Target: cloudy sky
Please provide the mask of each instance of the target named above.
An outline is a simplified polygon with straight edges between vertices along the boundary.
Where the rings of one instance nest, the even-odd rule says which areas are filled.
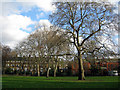
[[[55,7],[51,5],[52,1],[53,0],[1,0],[0,3],[0,42],[1,42],[6,45],[11,46],[9,47],[14,48],[17,43],[18,43],[26,37],[32,32],[36,29],[34,28],[37,23],[50,25],[50,23],[48,19],[49,14],[55,11]],[[119,0],[110,0],[111,2],[116,4]]]

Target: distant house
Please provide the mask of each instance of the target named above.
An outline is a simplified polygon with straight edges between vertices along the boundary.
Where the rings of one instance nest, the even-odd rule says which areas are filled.
[[[104,60],[96,60],[95,64],[94,62],[94,67],[99,68],[97,69],[101,70],[101,74],[103,75],[105,70],[106,72],[109,71],[114,70],[118,70],[118,69],[120,65],[119,60],[117,59],[105,59],[107,60],[102,61]],[[83,62],[85,73],[86,74],[91,74],[91,70],[90,72],[92,65],[90,62],[86,61]],[[77,74],[78,72],[78,65],[77,61],[71,61],[72,71],[73,74]]]
[[[37,63],[38,65],[37,61],[37,57],[36,60],[32,60],[34,59],[32,57],[28,59],[27,58],[23,60],[21,59],[24,59],[19,57],[17,58],[13,58],[10,60],[6,61],[6,68],[11,68],[14,72],[15,70],[20,71],[26,71],[24,72],[28,71],[32,73],[32,74],[37,73],[37,68],[38,70]],[[102,61],[104,60],[96,60],[96,63],[95,61],[94,66],[101,70],[101,72],[103,75],[105,70],[106,71],[117,70],[119,66],[119,64],[118,59],[105,59],[107,60]],[[61,63],[59,63],[58,67],[61,72],[68,69],[70,70],[71,69],[73,75],[77,75],[78,73],[78,62],[76,61],[69,61],[69,63],[64,63],[64,65]],[[86,61],[83,62],[85,73],[86,75],[90,75],[91,74],[91,70],[92,64],[90,62]],[[41,73],[47,72],[46,71],[48,66],[47,62],[39,62],[39,67],[40,65],[39,69]]]

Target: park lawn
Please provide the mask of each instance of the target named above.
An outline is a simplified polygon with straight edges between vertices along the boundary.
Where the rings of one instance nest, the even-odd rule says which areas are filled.
[[[86,77],[86,80],[82,81],[80,80],[76,80],[79,78],[77,77],[48,77],[50,78],[43,77],[27,76],[3,76],[2,79],[2,88],[118,88],[118,86],[119,80],[118,80],[120,77],[118,76],[100,76],[90,77]]]

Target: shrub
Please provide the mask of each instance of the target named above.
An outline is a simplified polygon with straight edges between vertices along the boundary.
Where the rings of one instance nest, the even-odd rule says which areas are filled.
[[[26,70],[26,75],[30,75],[30,70],[28,70],[27,72]]]
[[[101,71],[98,67],[94,66],[91,66],[91,70],[90,68],[91,74],[93,76],[100,75],[100,71]]]
[[[14,71],[10,68],[6,68],[5,73],[6,74],[12,74],[13,72]]]
[[[18,70],[14,70],[13,74],[17,74],[18,72]]]
[[[54,69],[51,69],[49,72],[50,77],[51,76],[54,76]]]

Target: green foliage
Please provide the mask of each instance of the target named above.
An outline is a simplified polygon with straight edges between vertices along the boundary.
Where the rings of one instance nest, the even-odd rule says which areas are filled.
[[[91,65],[90,71],[91,69],[91,75],[93,76],[100,75],[101,71],[102,70],[98,67],[94,65]]]
[[[13,74],[14,72],[14,74],[18,74],[18,70],[14,70]]]
[[[49,73],[50,76],[53,76],[54,74],[54,69],[52,68]]]
[[[6,74],[12,74],[13,72],[14,71],[10,68],[6,68],[5,73]]]
[[[72,67],[70,63],[69,62],[67,72],[67,76],[72,76]]]
[[[18,71],[20,76],[21,75],[22,75],[26,72],[23,70]]]
[[[26,75],[30,75],[30,70],[28,70],[27,72],[26,70]]]

